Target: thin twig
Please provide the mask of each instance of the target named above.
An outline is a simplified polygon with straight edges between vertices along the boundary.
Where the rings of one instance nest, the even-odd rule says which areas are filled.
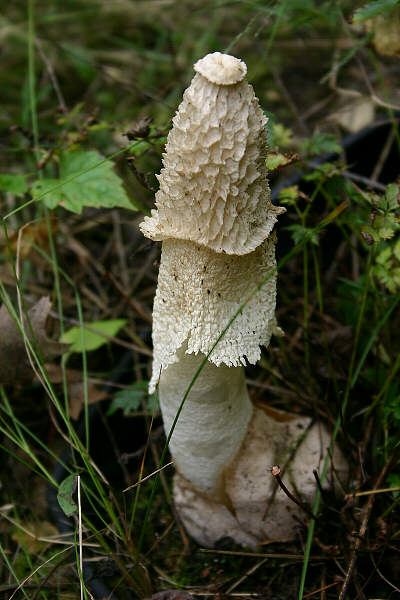
[[[66,116],[68,116],[69,112],[60,88],[52,65],[50,61],[47,57],[43,50],[41,45],[38,39],[36,39],[35,44],[42,59],[46,67],[49,76],[52,83],[61,109]]]
[[[276,465],[271,468],[271,474],[274,476],[280,487],[287,496],[291,500],[303,510],[311,519],[318,520],[318,519],[309,508],[305,505],[297,498],[291,493],[282,481],[280,477],[281,470],[279,466]]]
[[[82,522],[81,499],[81,494],[80,477],[78,474],[77,479],[77,492],[78,498],[77,496],[78,504],[78,533],[79,555],[79,572],[78,572],[80,584],[80,596],[81,600],[85,599],[84,598],[83,581],[83,558],[82,535]]]
[[[340,583],[339,581],[337,582],[331,583],[326,585],[303,596],[303,600],[312,596],[318,593],[324,592],[326,590],[332,587],[336,586]]]
[[[24,326],[25,321],[23,309],[23,303],[20,285],[20,260],[21,254],[22,234],[25,228],[27,228],[32,222],[28,222],[21,227],[18,232],[16,253],[15,274],[17,286],[16,287],[18,308],[23,336],[24,345],[29,362],[35,374],[50,398],[53,402],[53,398],[50,390],[45,380],[36,366],[34,361],[27,341],[28,335]],[[35,339],[33,336],[33,346],[35,343]]]
[[[74,547],[70,545],[69,547],[63,549],[59,552],[52,556],[47,560],[41,564],[33,571],[21,582],[18,585],[15,589],[13,593],[8,600],[12,600],[19,590],[26,586],[27,587],[31,587],[32,584],[25,586],[27,581],[37,573],[40,569],[53,560],[53,559],[70,550]]]
[[[354,497],[358,497],[363,496],[374,494],[385,493],[391,492],[398,491],[400,490],[400,486],[396,486],[392,487],[379,489],[375,489],[358,492],[347,494],[346,495],[344,499],[348,500]]]
[[[259,562],[255,565],[254,565],[249,569],[234,583],[226,590],[225,594],[229,594],[251,575],[263,565],[268,559],[269,558],[264,558]]]
[[[356,537],[354,547],[343,584],[339,595],[338,600],[343,600],[346,598],[347,592],[357,559],[359,549],[367,531],[369,520],[375,499],[375,495],[370,495],[365,508],[363,517],[358,535]],[[373,489],[378,489],[386,476],[395,455],[396,451],[392,453],[392,454],[381,471],[376,481]]]
[[[264,558],[291,559],[304,560],[304,554],[295,554],[273,553],[266,553],[238,551],[220,550],[212,549],[200,548],[200,552],[205,553],[210,553],[226,555],[239,556],[245,556],[255,558]],[[314,555],[309,557],[314,560],[336,560],[344,557],[336,557],[318,555]]]
[[[125,492],[124,493],[132,489],[137,487],[137,486],[142,484],[143,482],[152,477],[174,463],[171,461],[160,468],[152,472],[152,473],[145,477],[140,479],[139,481],[121,491]]]

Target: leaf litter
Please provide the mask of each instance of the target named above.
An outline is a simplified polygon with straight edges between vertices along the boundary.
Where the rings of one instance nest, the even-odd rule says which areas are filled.
[[[4,303],[0,308],[0,384],[21,386],[31,383],[36,377],[29,360],[24,341],[24,337],[8,311]],[[61,343],[48,337],[46,331],[46,325],[51,306],[50,297],[41,297],[28,311],[27,316],[23,320],[23,329],[28,339],[38,351],[43,361],[48,361],[62,354],[69,348],[69,344]]]

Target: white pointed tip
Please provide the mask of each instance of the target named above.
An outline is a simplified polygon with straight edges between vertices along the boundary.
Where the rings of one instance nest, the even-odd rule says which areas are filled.
[[[245,77],[247,72],[247,68],[245,63],[239,59],[227,54],[223,54],[219,52],[215,52],[207,55],[195,63],[194,70],[208,80],[208,81],[217,85],[233,85],[242,81]]]

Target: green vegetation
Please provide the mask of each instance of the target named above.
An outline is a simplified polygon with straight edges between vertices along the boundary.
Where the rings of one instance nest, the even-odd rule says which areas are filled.
[[[211,0],[206,2],[139,0],[113,2],[20,0],[8,4],[0,17],[2,42],[0,180],[0,455],[0,597],[59,599],[91,597],[90,578],[81,572],[82,558],[118,598],[144,598],[163,589],[178,588],[200,595],[287,598],[389,598],[400,591],[396,578],[400,533],[400,397],[399,308],[400,300],[399,89],[397,80],[399,47],[380,55],[373,18],[397,19],[398,0],[372,2],[296,0]],[[160,466],[168,462],[156,398],[147,394],[151,355],[151,313],[160,249],[141,236],[137,225],[152,206],[164,146],[172,118],[198,58],[212,51],[227,51],[246,60],[250,80],[269,119],[271,188],[287,210],[278,225],[278,320],[286,334],[264,351],[261,363],[247,372],[254,401],[321,418],[343,449],[350,464],[350,477],[339,497],[318,493],[308,531],[292,542],[263,546],[253,555],[223,539],[216,552],[204,552],[188,540],[174,513],[171,490],[173,468]],[[58,531],[49,504],[58,502],[64,512],[72,515],[70,534]],[[379,119],[383,122],[359,139],[356,133]],[[48,503],[49,489],[56,497]]]

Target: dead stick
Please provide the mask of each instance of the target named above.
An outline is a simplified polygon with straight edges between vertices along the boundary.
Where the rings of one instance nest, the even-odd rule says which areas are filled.
[[[358,535],[357,535],[349,564],[343,584],[339,595],[338,600],[344,600],[346,596],[347,592],[357,559],[357,554],[366,533],[368,527],[368,523],[376,495],[371,495],[368,500],[364,511],[364,515]],[[376,481],[373,489],[378,489],[386,475],[397,451],[394,451],[384,466]]]
[[[317,521],[317,518],[310,509],[291,493],[282,481],[280,477],[280,471],[281,473],[280,467],[276,465],[272,467],[271,472],[277,481],[280,487],[286,495],[306,513],[311,518]]]

